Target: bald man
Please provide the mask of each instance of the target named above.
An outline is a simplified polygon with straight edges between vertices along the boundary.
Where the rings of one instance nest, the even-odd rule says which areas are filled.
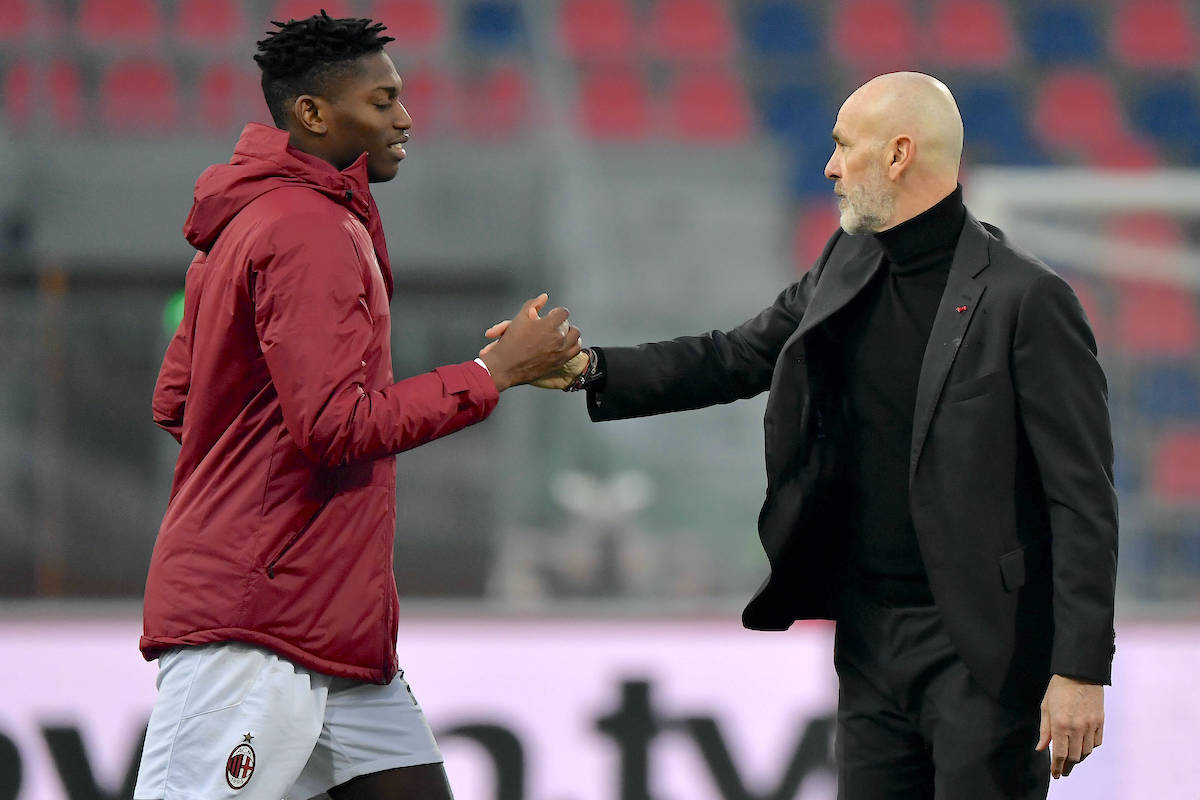
[[[782,631],[801,618],[837,619],[834,658],[840,682],[836,756],[842,800],[1037,798],[1103,741],[1103,685],[1111,681],[1117,522],[1106,384],[1090,328],[1076,297],[1062,278],[966,211],[957,181],[963,138],[962,121],[948,88],[926,74],[898,73],[877,77],[847,98],[833,128],[834,150],[825,170],[839,199],[841,224],[810,271],[761,313],[733,330],[631,347],[591,348],[540,383],[550,388],[585,389],[592,420],[613,420],[699,408],[770,392],[765,415],[767,492],[758,528],[772,571],[742,615],[747,628]]]

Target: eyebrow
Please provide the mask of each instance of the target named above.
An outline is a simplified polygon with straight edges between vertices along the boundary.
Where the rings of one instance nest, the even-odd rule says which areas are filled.
[[[381,91],[388,95],[389,98],[394,99],[399,95],[399,89],[394,85],[381,85],[374,88],[373,91]]]

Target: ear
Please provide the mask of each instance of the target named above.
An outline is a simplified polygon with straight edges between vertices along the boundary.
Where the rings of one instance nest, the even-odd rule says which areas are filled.
[[[311,95],[301,95],[296,98],[293,107],[293,113],[300,126],[314,135],[323,136],[328,132],[328,126],[323,115],[322,101]]]
[[[889,178],[893,180],[898,179],[912,163],[915,156],[915,143],[908,135],[901,135],[894,138],[886,150],[887,156],[887,161],[885,165],[888,171]]]

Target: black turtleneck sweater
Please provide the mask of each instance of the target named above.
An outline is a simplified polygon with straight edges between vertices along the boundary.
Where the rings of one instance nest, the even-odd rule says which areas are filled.
[[[960,187],[926,212],[876,236],[885,254],[884,264],[864,291],[831,320],[831,331],[839,348],[847,440],[847,513],[851,573],[858,583],[885,602],[900,605],[930,604],[932,600],[909,508],[908,473],[913,421],[919,375],[929,335],[944,288],[966,213]]]

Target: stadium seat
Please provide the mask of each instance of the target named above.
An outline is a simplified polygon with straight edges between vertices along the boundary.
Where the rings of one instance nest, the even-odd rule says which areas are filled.
[[[658,0],[652,11],[648,28],[648,50],[658,56],[670,60],[722,60],[735,50],[736,35],[724,6],[719,0]]]
[[[1200,504],[1200,429],[1186,428],[1168,433],[1160,440],[1154,456],[1152,470],[1152,493],[1162,500],[1192,505]]]
[[[832,151],[832,143],[791,141],[788,150],[788,188],[791,196],[798,202],[804,204],[816,199],[827,200],[833,196],[833,182],[824,176],[824,170]]]
[[[1026,121],[1025,106],[1015,91],[1001,83],[992,81],[985,84],[966,84],[956,88],[955,93],[966,132],[966,152],[969,161],[974,164],[1029,165],[1046,165],[1050,160],[1042,148],[1032,140]]]
[[[180,106],[174,74],[167,65],[159,61],[139,59],[127,59],[113,63],[101,79],[99,105],[103,121],[110,132],[126,135],[150,135],[175,131],[179,122]]]
[[[646,140],[651,130],[651,106],[648,88],[642,75],[633,67],[585,70],[580,79],[578,94],[578,121],[581,132],[589,138],[625,142]]]
[[[1200,426],[1200,383],[1195,365],[1190,363],[1160,363],[1143,365],[1140,379],[1135,385],[1137,411],[1153,423],[1161,420],[1190,421]]]
[[[832,149],[831,135],[836,117],[837,105],[831,101],[823,85],[787,84],[767,91],[762,103],[762,115],[767,128],[774,134],[786,140],[804,142],[810,145],[827,144]]]
[[[258,75],[254,72],[230,63],[218,63],[209,66],[199,76],[196,87],[196,108],[199,114],[198,127],[205,132],[215,135],[235,133],[248,121],[266,122],[270,119],[262,96]]]
[[[997,69],[1009,66],[1015,53],[1014,36],[1007,11],[1003,5],[995,0],[943,0],[934,8],[930,34],[930,58],[949,67],[979,69]]]
[[[1104,54],[1096,21],[1089,9],[1089,4],[1055,2],[1046,4],[1030,4],[1026,19],[1024,40],[1027,48],[1037,61],[1047,64],[1062,64],[1101,61]]]
[[[452,81],[440,72],[427,67],[422,67],[401,71],[403,85],[400,98],[413,121],[413,136],[422,137],[430,133],[439,133],[445,129],[449,123],[447,109],[453,105],[456,94],[456,88]]]
[[[1083,165],[1106,170],[1150,170],[1159,166],[1161,162],[1153,143],[1149,139],[1126,132],[1116,137],[1085,144],[1083,151]]]
[[[77,24],[79,34],[85,42],[95,45],[154,45],[164,30],[158,3],[153,0],[84,0],[79,6]]]
[[[1033,126],[1039,138],[1051,147],[1085,151],[1099,143],[1122,139],[1125,135],[1125,125],[1120,105],[1112,84],[1106,77],[1092,72],[1071,69],[1060,71],[1047,78],[1041,86],[1034,104]]]
[[[51,95],[51,108],[53,121],[58,130],[72,133],[79,132],[83,127],[85,115],[85,102],[82,76],[76,64],[66,59],[58,59],[51,63],[47,74]]]
[[[821,254],[827,242],[840,225],[840,215],[836,203],[832,198],[825,199],[814,199],[804,204],[795,221],[792,242],[797,274],[807,272],[814,264]]]
[[[1139,130],[1152,136],[1164,146],[1179,153],[1182,161],[1191,162],[1200,157],[1200,105],[1191,79],[1184,79],[1151,86],[1139,92],[1134,102],[1133,119],[1135,125]]]
[[[243,36],[247,26],[242,10],[242,4],[233,0],[181,0],[177,13],[175,28],[175,38],[187,46],[198,49],[225,50],[238,43]]]
[[[34,13],[28,0],[0,0],[0,41],[14,41],[22,39],[30,33],[33,28]]]
[[[1140,356],[1177,357],[1194,356],[1200,344],[1200,321],[1197,317],[1196,299],[1193,293],[1185,289],[1165,284],[1142,281],[1122,280],[1120,284],[1116,323],[1115,344],[1125,353]],[[1135,264],[1126,266],[1135,269]]]
[[[838,4],[830,35],[837,55],[845,61],[867,72],[875,73],[896,69],[911,69],[917,55],[917,25],[910,7],[905,0],[849,0]]]
[[[358,17],[348,0],[277,0],[271,8],[270,14],[265,21],[277,21],[286,22],[293,19],[297,20],[320,14],[322,9],[332,18]]]
[[[567,55],[574,59],[619,58],[628,57],[634,53],[637,46],[635,32],[637,28],[633,10],[628,0],[567,0],[561,7],[558,19],[558,36]]]
[[[23,130],[32,122],[34,115],[33,101],[34,91],[34,69],[28,61],[17,61],[7,65],[4,72],[2,94],[3,102],[2,128],[9,132]]]
[[[378,0],[367,9],[366,16],[388,26],[387,35],[394,37],[397,41],[397,46],[406,50],[432,48],[441,42],[445,32],[446,23],[444,10],[436,0]]]
[[[504,140],[525,129],[529,124],[530,100],[530,88],[528,78],[520,67],[510,64],[497,67],[478,79],[459,86],[458,101],[457,130],[466,137],[479,140]]]
[[[746,13],[745,32],[748,44],[757,53],[768,56],[810,56],[819,53],[823,48],[823,33],[810,10],[788,0],[768,0],[752,5]]]
[[[745,141],[753,131],[752,114],[743,83],[737,75],[725,69],[686,70],[677,75],[668,92],[666,102],[668,123],[667,134],[680,141],[695,144],[730,144]]]
[[[1119,60],[1127,65],[1140,68],[1167,68],[1190,69],[1194,64],[1197,53],[1197,39],[1195,27],[1183,0],[1129,0],[1119,5],[1114,16],[1111,31],[1112,50]]]
[[[505,50],[514,48],[522,41],[524,30],[521,8],[518,4],[499,0],[478,0],[466,7],[463,25],[467,42],[472,46],[495,50]]]

